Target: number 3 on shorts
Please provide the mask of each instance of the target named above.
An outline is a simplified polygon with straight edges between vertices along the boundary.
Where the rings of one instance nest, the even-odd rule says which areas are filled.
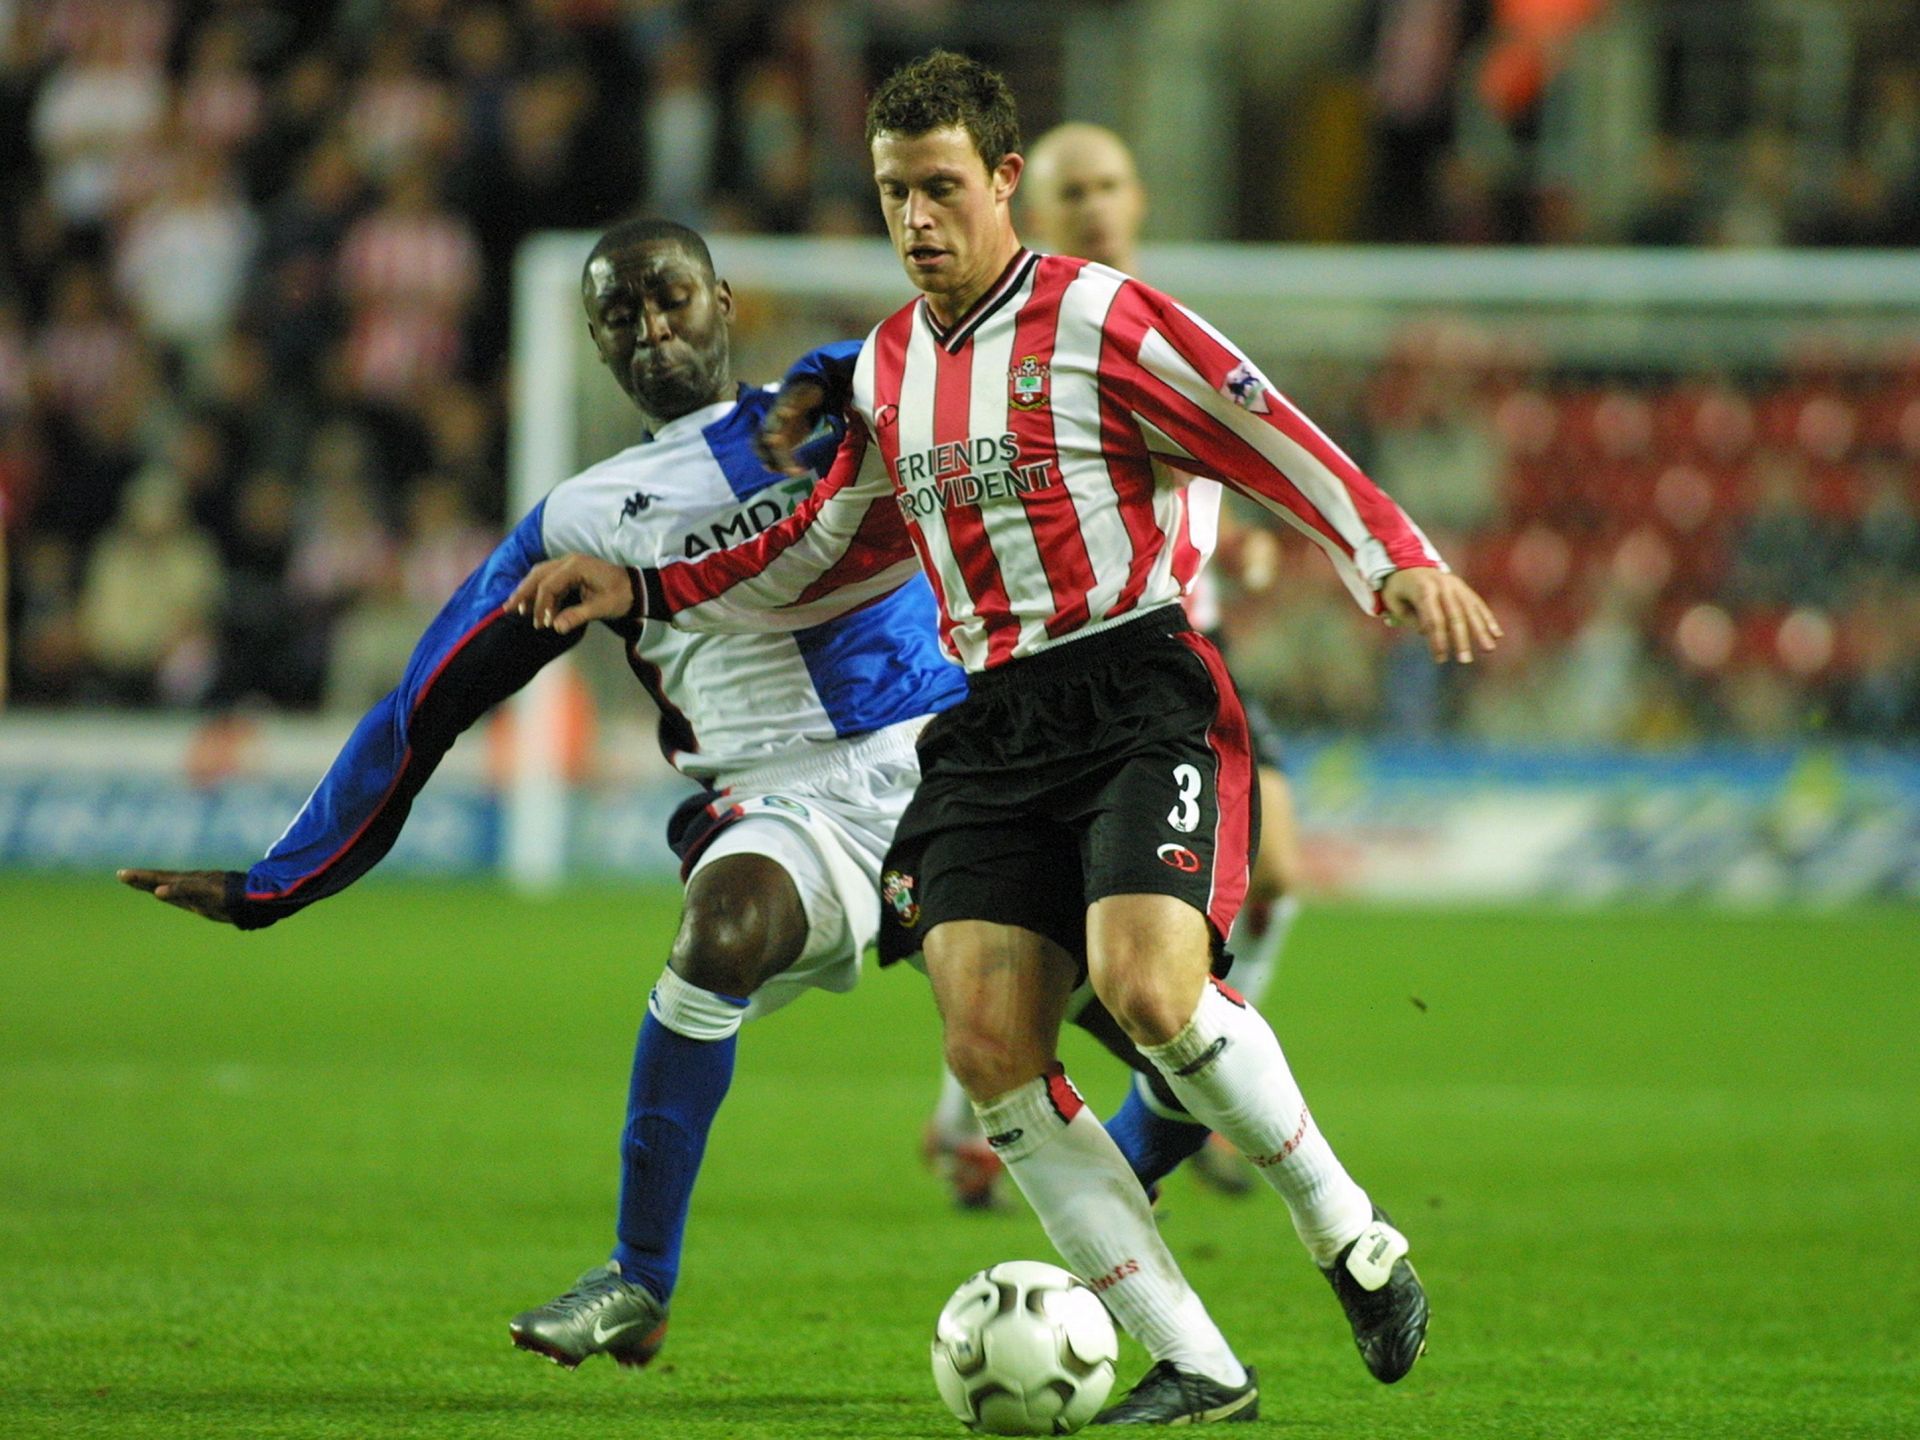
[[[1199,798],[1202,791],[1203,782],[1199,770],[1191,764],[1182,763],[1174,767],[1173,777],[1179,788],[1179,803],[1168,813],[1167,820],[1171,827],[1182,833],[1190,833],[1198,823],[1200,816]]]

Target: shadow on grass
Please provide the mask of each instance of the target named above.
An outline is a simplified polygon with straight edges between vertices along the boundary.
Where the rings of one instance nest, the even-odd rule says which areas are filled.
[[[275,1437],[404,1435],[414,1437],[565,1433],[562,1424],[603,1425],[612,1419],[638,1436],[719,1436],[772,1440],[859,1440],[863,1437],[946,1440],[960,1432],[929,1396],[844,1397],[788,1393],[741,1394],[721,1397],[635,1390],[624,1396],[601,1387],[561,1393],[476,1393],[390,1386],[326,1390],[253,1385],[202,1390],[163,1389],[125,1384],[95,1387],[28,1386],[0,1396],[0,1435],[215,1436]],[[20,1431],[10,1419],[48,1427]]]

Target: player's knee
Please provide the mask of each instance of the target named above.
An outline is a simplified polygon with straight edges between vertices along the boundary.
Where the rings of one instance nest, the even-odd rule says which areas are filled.
[[[775,968],[770,961],[779,948],[772,917],[765,906],[750,899],[721,904],[699,901],[690,896],[671,954],[670,964],[687,982],[711,991],[739,997],[749,996]]]
[[[808,936],[808,919],[791,877],[774,861],[757,854],[729,855],[700,870],[687,890],[680,925],[669,960],[673,969],[690,983],[719,993],[741,997],[750,995],[768,978],[792,965],[802,955]]]
[[[1001,1033],[989,1027],[949,1022],[944,1039],[946,1065],[974,1103],[984,1103],[995,1099],[1042,1074],[1048,1061],[1017,1037]]]
[[[1174,1038],[1191,1020],[1199,995],[1176,973],[1148,964],[1110,966],[1096,981],[1097,994],[1124,1031],[1137,1045],[1161,1045]]]

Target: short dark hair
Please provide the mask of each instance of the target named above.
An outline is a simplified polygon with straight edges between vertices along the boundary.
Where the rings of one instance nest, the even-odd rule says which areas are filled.
[[[678,243],[711,279],[716,276],[709,248],[701,235],[691,228],[671,220],[648,216],[634,216],[616,223],[599,237],[585,263],[590,266],[593,260],[613,252],[624,251],[648,243],[667,241]]]
[[[1015,99],[1002,76],[968,56],[939,48],[894,71],[875,91],[868,106],[865,131],[868,147],[883,132],[913,138],[941,128],[958,127],[966,130],[991,173],[1005,156],[1021,149],[1021,139]]]

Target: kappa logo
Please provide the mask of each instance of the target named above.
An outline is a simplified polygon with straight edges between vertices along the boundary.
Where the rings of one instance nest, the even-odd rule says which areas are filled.
[[[888,870],[882,875],[881,888],[882,898],[892,909],[900,924],[905,928],[912,929],[917,925],[921,916],[921,910],[914,896],[914,881],[912,877],[896,870]]]
[[[621,510],[621,520],[624,521],[635,517],[650,508],[656,497],[646,491],[636,491],[623,502]]]
[[[1221,393],[1236,404],[1254,414],[1267,414],[1270,408],[1267,399],[1267,382],[1250,363],[1243,361],[1228,374],[1221,388]]]
[[[1158,858],[1172,868],[1188,874],[1197,873],[1201,867],[1201,861],[1195,853],[1186,847],[1171,843],[1160,845],[1156,852]]]
[[[1001,1133],[988,1136],[987,1142],[991,1148],[997,1150],[1013,1144],[1023,1136],[1024,1132],[1023,1128],[1016,1127]]]
[[[1027,355],[1015,366],[1009,370],[1009,403],[1016,409],[1029,411],[1049,406],[1050,366],[1040,361],[1037,356]]]

